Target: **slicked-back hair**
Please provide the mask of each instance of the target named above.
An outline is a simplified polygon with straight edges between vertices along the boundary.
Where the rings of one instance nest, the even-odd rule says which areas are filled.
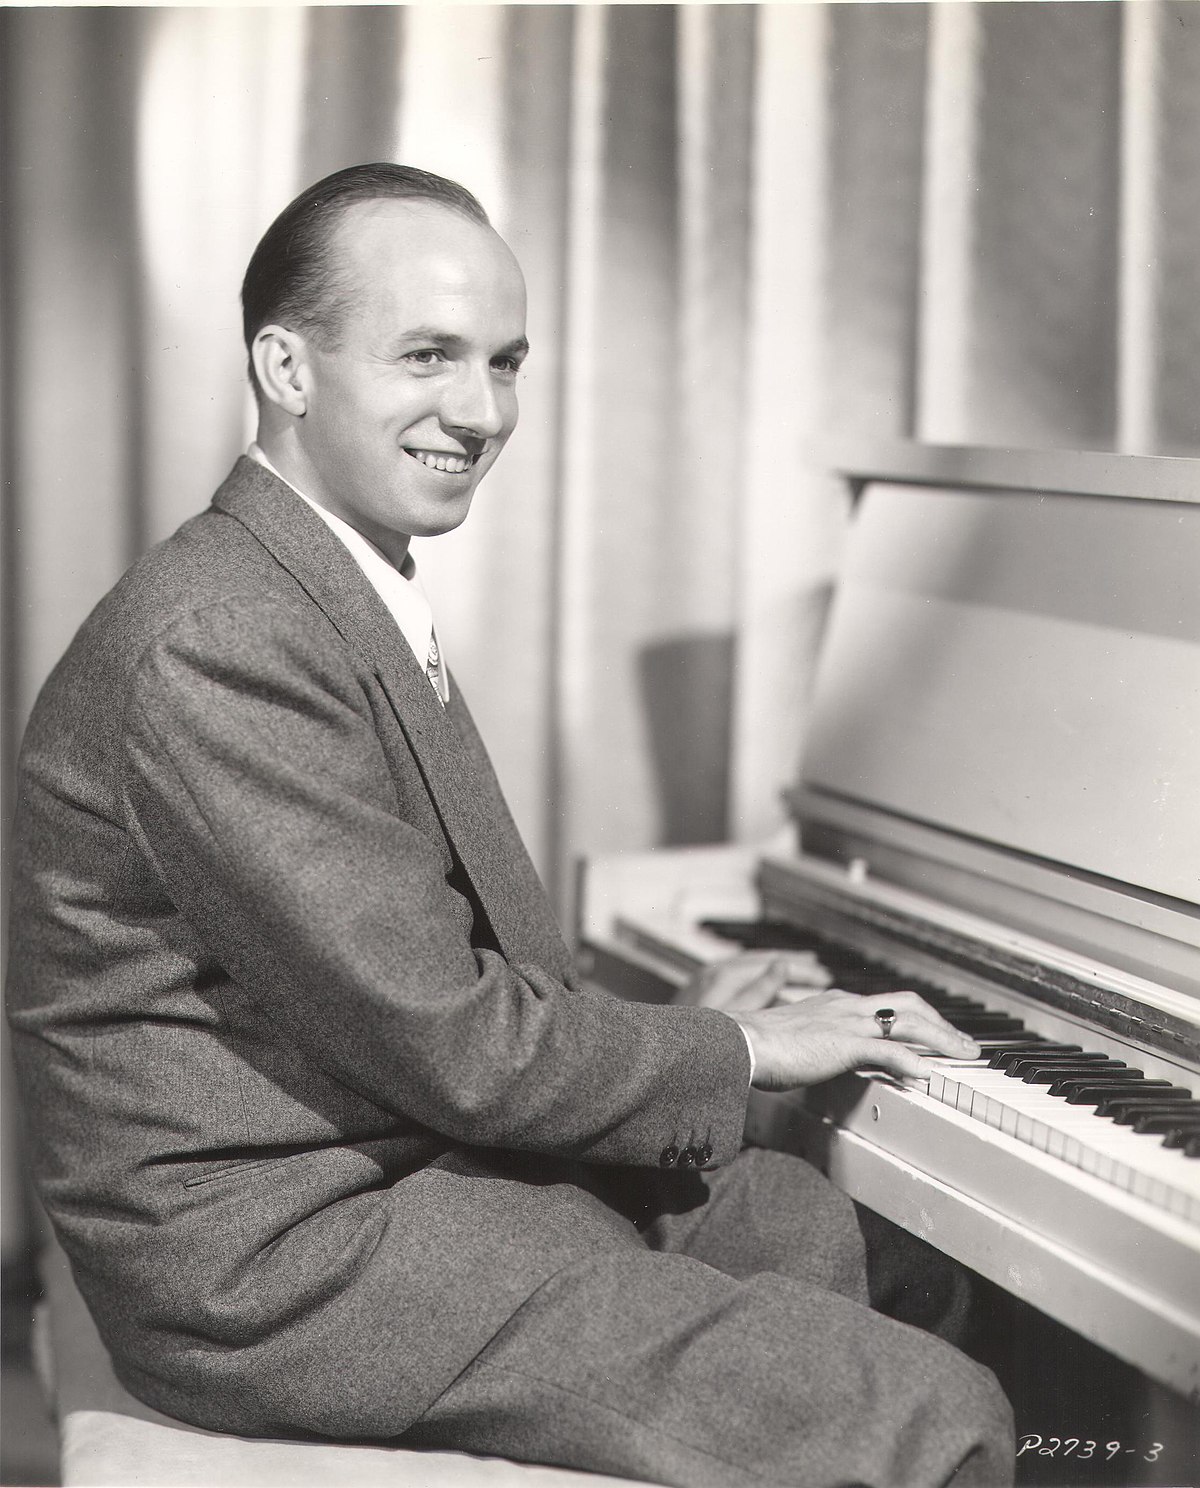
[[[242,285],[243,332],[249,360],[249,376],[257,397],[260,389],[252,355],[253,340],[263,325],[278,324],[301,332],[327,346],[335,345],[351,287],[330,248],[337,227],[350,206],[378,200],[416,200],[436,203],[487,227],[489,220],[478,200],[464,186],[435,174],[387,161],[347,167],[314,183],[292,201],[271,224],[253,252]]]

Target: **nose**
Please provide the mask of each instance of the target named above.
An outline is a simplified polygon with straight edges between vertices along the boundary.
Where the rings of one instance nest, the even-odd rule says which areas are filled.
[[[505,401],[508,389],[498,385],[489,365],[477,366],[465,363],[460,367],[459,374],[445,391],[440,411],[441,422],[449,429],[461,431],[477,438],[495,438],[504,432],[509,416]]]

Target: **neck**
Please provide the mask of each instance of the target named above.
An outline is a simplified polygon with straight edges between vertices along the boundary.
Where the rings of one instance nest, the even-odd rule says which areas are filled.
[[[351,511],[343,510],[338,502],[330,500],[295,440],[276,430],[264,427],[264,421],[260,420],[255,442],[277,474],[306,499],[344,521],[367,539],[398,571],[403,568],[409,549],[410,537],[373,524],[366,524]]]

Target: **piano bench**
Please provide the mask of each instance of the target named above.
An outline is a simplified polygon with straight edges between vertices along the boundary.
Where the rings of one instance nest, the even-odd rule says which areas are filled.
[[[40,1262],[46,1295],[34,1319],[34,1362],[58,1423],[62,1488],[211,1488],[218,1483],[233,1488],[326,1488],[483,1488],[630,1488],[629,1480],[456,1452],[427,1452],[386,1447],[251,1439],[210,1432],[168,1418],[133,1398],[118,1381],[107,1352],[75,1284],[63,1251],[51,1240]]]

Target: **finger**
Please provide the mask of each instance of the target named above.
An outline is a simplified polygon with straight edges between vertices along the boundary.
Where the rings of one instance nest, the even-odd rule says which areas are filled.
[[[827,987],[833,978],[812,951],[753,950],[739,953],[735,956],[715,964],[733,971],[740,968],[744,971],[758,965],[764,969],[768,966],[781,966],[785,968],[788,981],[799,985]]]
[[[948,1029],[953,1027],[944,1016],[920,995],[912,991],[902,990],[889,995],[889,1001],[898,1013],[906,1010],[918,1018],[926,1020],[939,1028]]]
[[[898,996],[890,999],[886,1007],[895,1013],[895,1020],[886,1036],[876,1017],[881,1008],[868,1009],[875,1034],[881,1041],[919,1044],[936,1053],[955,1058],[974,1059],[979,1057],[979,1047],[975,1040],[957,1030],[926,1004],[918,1002],[918,1006],[905,1005]]]
[[[939,1018],[936,1022],[926,1018],[918,1018],[914,1023],[913,1030],[907,1041],[922,1045],[932,1052],[958,1059],[973,1060],[979,1059],[981,1051],[977,1041]]]
[[[828,988],[832,982],[832,976],[813,952],[790,952],[782,959],[786,962],[788,982],[794,985],[817,988]]]
[[[770,967],[770,960],[762,961],[756,975],[756,964],[739,956],[720,962],[711,964],[698,971],[687,986],[677,996],[677,1000],[701,1006],[712,1007],[728,1011],[738,1001],[747,984],[754,985]],[[762,988],[762,996],[769,999],[773,994],[772,985]]]
[[[743,984],[729,1000],[728,1008],[743,1011],[759,1011],[775,1002],[787,985],[788,973],[786,962],[781,959],[777,959],[767,964],[759,974]]]
[[[798,985],[789,982],[781,987],[775,998],[775,1005],[791,1005],[807,1001],[819,995],[824,990],[823,987]]]
[[[930,1061],[905,1044],[880,1039],[868,1041],[857,1067],[861,1069],[880,1069],[900,1078],[928,1080],[934,1067]]]

